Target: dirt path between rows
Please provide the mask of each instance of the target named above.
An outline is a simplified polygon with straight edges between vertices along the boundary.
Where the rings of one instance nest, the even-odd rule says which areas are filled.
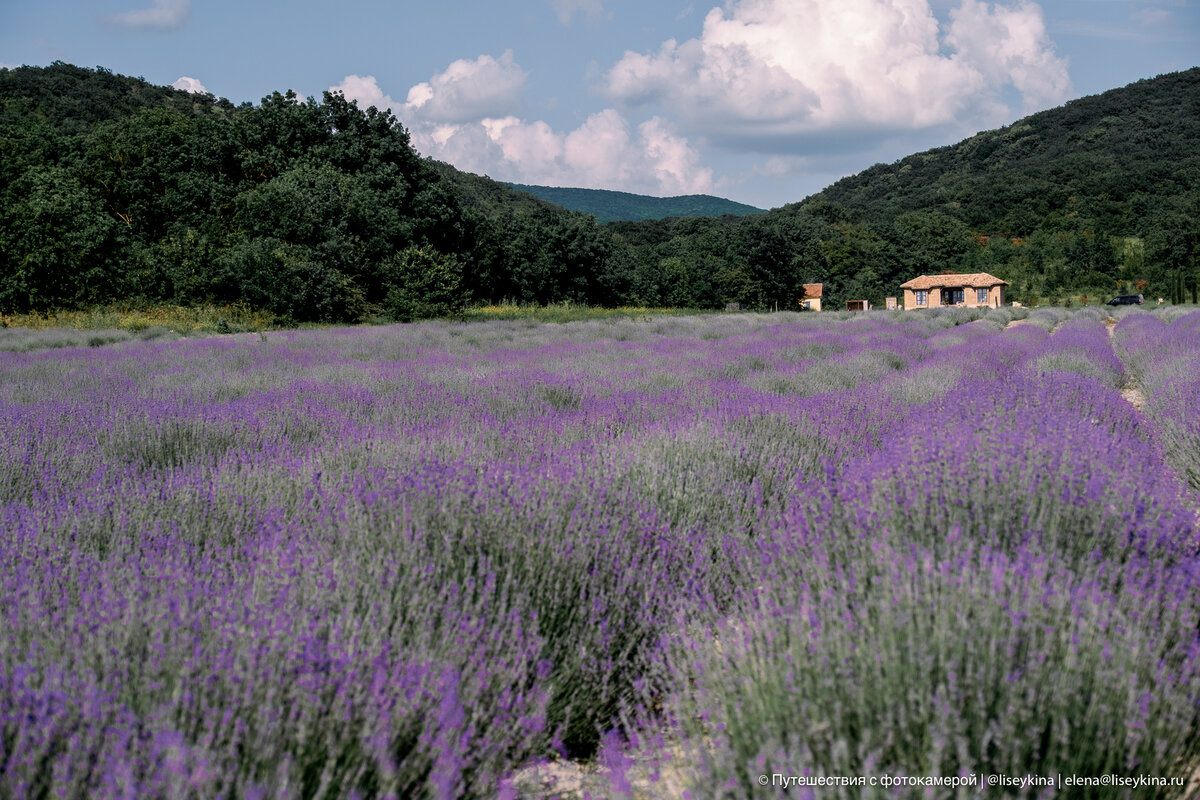
[[[1146,397],[1140,386],[1132,374],[1125,368],[1124,384],[1120,391],[1122,397],[1134,407],[1136,411],[1142,412],[1146,402]],[[1124,367],[1124,362],[1116,348],[1115,337],[1115,330],[1116,320],[1109,318],[1104,320],[1110,344]],[[1006,329],[1028,322],[1028,318],[1010,320],[1005,326]]]
[[[1137,411],[1142,412],[1146,402],[1146,397],[1139,384],[1126,367],[1125,372],[1125,382],[1120,391],[1123,398],[1131,404]],[[1106,318],[1105,322],[1110,343],[1113,347],[1115,353],[1124,366],[1116,347],[1115,338],[1115,330],[1116,320]]]
[[[637,798],[641,800],[683,797],[692,783],[689,779],[695,771],[694,767],[685,765],[688,757],[678,745],[673,752],[646,757],[635,753],[621,774],[615,774],[611,768],[599,764],[560,760],[520,769],[512,776],[510,785],[515,792],[517,800],[586,800],[590,798]]]

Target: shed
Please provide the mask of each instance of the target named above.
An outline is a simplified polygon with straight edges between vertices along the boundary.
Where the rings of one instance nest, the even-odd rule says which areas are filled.
[[[803,283],[804,296],[800,303],[802,309],[815,311],[820,311],[823,292],[823,284],[819,283]]]

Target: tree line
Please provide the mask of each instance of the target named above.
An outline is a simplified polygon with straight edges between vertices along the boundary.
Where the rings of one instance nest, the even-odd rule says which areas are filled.
[[[733,301],[747,308],[795,308],[804,283],[824,283],[827,307],[863,297],[878,304],[916,273],[985,270],[1009,281],[1014,300],[1093,292],[1099,297],[1127,287],[1148,293],[1196,293],[1197,221],[1200,217],[1200,159],[1186,143],[1200,140],[1197,69],[1077,102],[956,145],[870,169],[798,204],[755,215],[600,223],[495,182],[419,156],[396,117],[327,92],[320,100],[275,93],[252,105],[183,92],[110,72],[59,64],[0,70],[0,313],[74,308],[123,300],[186,305],[241,302],[295,321],[345,322],[380,316],[400,320],[455,314],[473,302],[575,303],[720,308]]]

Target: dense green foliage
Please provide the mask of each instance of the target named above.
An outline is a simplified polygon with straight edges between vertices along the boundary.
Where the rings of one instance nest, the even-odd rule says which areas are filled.
[[[668,197],[656,197],[609,190],[515,184],[509,184],[514,188],[570,210],[593,215],[600,222],[635,221],[673,217],[717,217],[725,215],[743,216],[760,213],[762,209],[711,195],[688,195]]]
[[[276,93],[251,106],[151,85],[142,80],[57,63],[47,68],[0,69],[0,314],[88,307],[105,303],[244,304],[292,321],[350,321],[382,315],[400,319],[457,314],[473,303],[575,304],[698,307],[794,308],[804,283],[824,283],[826,309],[860,297],[879,303],[917,273],[988,271],[1010,282],[1010,299],[1028,302],[1129,292],[1196,301],[1200,233],[1200,69],[1155,78],[1028,117],[1014,125],[846,178],[805,201],[761,214],[600,222],[497,182],[419,156],[396,117],[326,92],[321,101]]]
[[[256,105],[239,105],[59,63],[47,67],[0,71],[0,313],[83,307],[122,299],[191,305],[241,302],[295,321],[350,321],[381,313],[403,319],[455,313],[471,298],[544,303],[563,299],[600,304],[612,299],[602,278],[608,238],[592,219],[540,202],[483,201],[463,188],[469,177],[447,178],[448,167],[422,159],[411,147],[407,132],[389,112],[362,108],[328,92],[320,101],[275,93]]]
[[[825,283],[825,308],[842,307],[846,299],[867,298],[880,305],[885,296],[899,296],[899,284],[917,275],[944,272],[988,272],[1010,282],[1009,298],[1028,303],[1085,296],[1095,302],[1123,292],[1165,297],[1175,302],[1196,301],[1200,267],[1200,68],[1144,81],[1035,114],[999,130],[983,132],[956,145],[913,155],[889,165],[880,164],[840,181],[804,201],[740,220],[647,222],[635,227],[615,222],[612,229],[633,243],[642,260],[682,257],[694,268],[714,275],[700,255],[719,251],[717,243],[808,227],[820,243],[819,252],[806,253],[806,280]],[[725,259],[722,269],[741,268],[741,261]]]
[[[1014,283],[1017,294],[1025,297],[1129,291],[1168,296],[1172,283],[1185,282],[1195,302],[1200,219],[1200,68],[1143,81],[1027,117],[1003,129],[983,132],[956,145],[913,155],[890,165],[879,165],[840,181],[801,205],[802,209],[839,218],[842,228],[892,241],[908,239],[897,255],[966,271],[989,271]]]

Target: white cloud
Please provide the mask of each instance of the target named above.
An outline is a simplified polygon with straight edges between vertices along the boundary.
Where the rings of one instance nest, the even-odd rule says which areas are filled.
[[[1029,112],[1062,103],[1072,91],[1065,61],[1056,56],[1046,32],[1040,6],[1025,0],[1012,7],[990,6],[979,0],[962,0],[962,4],[950,14],[952,21],[946,40],[957,52],[957,57],[984,76],[987,86],[991,89],[1009,82],[1022,96],[1024,111]]]
[[[668,109],[686,129],[730,143],[771,151],[785,149],[781,140],[848,130],[903,131],[974,121],[996,124],[1008,113],[1000,94],[1008,84],[1020,92],[1027,108],[1064,101],[1071,91],[1065,62],[1054,55],[1038,6],[1025,0],[1009,6],[962,0],[944,31],[926,0],[732,0],[725,7],[709,10],[700,37],[681,43],[668,39],[655,54],[626,53],[607,73],[603,90],[610,99],[631,106],[654,103]]]
[[[174,88],[192,93],[205,94],[209,93],[206,87],[196,78],[186,76],[182,76],[170,85]]]
[[[608,17],[604,10],[603,0],[548,0],[555,12],[560,22],[564,25],[570,25],[577,14],[583,16],[589,24],[597,24]]]
[[[513,116],[447,126],[426,127],[418,125],[410,129],[414,144],[421,153],[452,163],[458,168],[520,183],[614,189],[659,195],[672,195],[711,192],[714,184],[712,169],[701,166],[699,153],[683,138],[674,133],[667,122],[656,116],[632,129],[629,122],[615,109],[606,109],[590,116],[580,127],[568,132],[556,131],[543,120],[529,122]]]
[[[426,120],[441,122],[462,122],[490,116],[502,116],[510,112],[519,104],[528,74],[514,60],[513,51],[505,51],[499,59],[483,54],[473,61],[462,59],[454,62],[444,71],[410,89],[405,107],[409,112]]]
[[[125,27],[151,29],[173,29],[182,26],[190,15],[191,0],[152,0],[151,7],[112,15],[112,22]]]
[[[643,146],[647,164],[652,170],[660,192],[667,195],[711,192],[713,187],[713,174],[711,169],[702,167],[699,152],[691,147],[686,139],[675,134],[668,122],[659,117],[654,117],[638,126],[639,140]]]
[[[343,94],[347,100],[357,101],[359,107],[364,110],[373,106],[381,110],[395,110],[398,105],[391,97],[385,94],[379,86],[374,76],[361,76],[354,74],[345,77],[340,84],[330,87],[330,91]]]
[[[398,103],[382,90],[373,76],[351,75],[332,88],[365,107],[372,105],[393,110],[409,130],[414,145],[421,154],[449,162],[461,169],[513,182],[615,189],[665,195],[709,192],[713,186],[713,170],[701,166],[699,153],[664,120],[656,117],[633,127],[617,110],[607,109],[592,115],[575,130],[563,132],[540,120],[530,122],[517,115],[525,74],[507,53],[498,60],[483,56],[474,61],[456,61],[448,70],[410,88],[405,102]],[[478,80],[483,75],[509,79],[496,82]]]

